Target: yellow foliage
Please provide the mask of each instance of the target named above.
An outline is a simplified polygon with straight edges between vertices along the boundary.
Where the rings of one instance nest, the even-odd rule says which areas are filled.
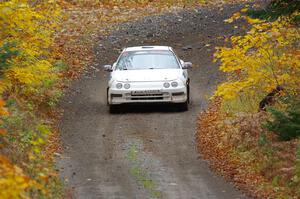
[[[11,164],[5,157],[1,156],[0,157],[0,198],[3,199],[8,199],[29,198],[26,193],[26,190],[34,186],[36,183],[26,176],[24,174],[21,168],[18,167]]]
[[[52,66],[48,61],[44,60],[39,60],[34,63],[30,65],[23,67],[18,67],[16,66],[11,68],[6,71],[6,81],[10,81],[6,84],[12,83],[14,84],[10,87],[17,86],[23,89],[22,93],[28,94],[43,86],[47,86],[44,84],[50,83],[54,80],[56,79],[56,75],[52,71]]]
[[[6,42],[15,42],[18,44],[18,48],[22,49],[24,56],[30,55],[31,56],[36,56],[40,55],[47,54],[47,49],[52,41],[51,36],[55,30],[58,11],[53,12],[57,6],[49,1],[45,1],[44,3],[36,5],[30,5],[30,1],[26,0],[10,0],[12,1],[0,2],[0,8],[1,18],[0,23],[1,27],[5,27],[5,29],[1,29],[0,34],[0,45]],[[47,6],[47,10],[41,8]]]
[[[0,85],[0,95],[7,96],[13,96],[17,101],[24,96],[31,99],[36,95],[38,99],[46,89],[52,86],[54,81],[57,79],[57,75],[53,69],[53,45],[56,31],[59,23],[60,9],[55,0],[31,1],[33,0],[8,0],[4,1],[0,1],[0,26],[2,27],[0,31],[0,47],[5,50],[1,51],[0,54],[4,53],[4,64],[1,63],[0,74],[1,78]],[[44,192],[44,186],[42,186],[32,179],[36,179],[34,175],[27,175],[29,164],[32,170],[39,170],[39,168],[35,168],[33,162],[19,161],[11,162],[2,155],[0,155],[0,199],[8,199],[29,198],[35,193],[39,194]],[[15,143],[3,143],[1,138],[1,147],[9,147],[9,144],[19,146],[26,145],[32,144],[31,148],[28,152],[41,150],[41,145],[45,144],[45,140],[37,136],[32,143],[22,143],[18,145]],[[13,130],[8,128],[5,120],[6,125],[1,125],[0,131],[0,138],[4,137],[13,136],[14,134],[9,132],[21,127],[14,126]],[[6,110],[4,101],[0,98],[0,116],[6,116],[11,117]],[[33,121],[27,122],[28,126],[33,125]],[[9,46],[10,51],[3,48]],[[13,157],[13,151],[8,150]],[[27,151],[21,151],[26,155]],[[0,120],[1,124],[5,121]],[[23,118],[19,115],[18,118]],[[19,167],[15,164],[21,165]]]
[[[4,71],[4,79],[0,86],[0,92],[12,88],[11,93],[15,90],[17,86],[21,86],[21,89],[25,91],[29,94],[38,86],[42,86],[45,80],[53,79],[55,76],[51,70],[52,67],[50,62],[45,60],[49,60],[51,56],[51,52],[50,48],[53,42],[53,35],[57,27],[60,11],[58,5],[53,1],[40,1],[18,0],[12,0],[8,1],[0,2],[0,27],[6,27],[0,30],[0,46],[10,43],[16,44],[14,48],[20,53],[9,60],[9,69]]]
[[[219,86],[214,96],[220,96],[226,99],[232,99],[244,92],[252,94],[253,97],[256,91],[268,92],[280,85],[284,87],[287,92],[294,93],[299,91],[300,79],[300,56],[299,43],[300,39],[299,28],[293,25],[289,20],[289,18],[285,17],[273,22],[269,22],[243,17],[245,19],[253,26],[244,36],[235,36],[231,37],[232,47],[221,47],[215,54],[215,61],[220,60],[221,62],[220,69],[224,72],[229,73],[229,80]],[[241,17],[239,14],[227,21],[229,22]]]

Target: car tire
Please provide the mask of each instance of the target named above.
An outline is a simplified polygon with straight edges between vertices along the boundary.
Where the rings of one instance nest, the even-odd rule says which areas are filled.
[[[109,105],[109,111],[111,114],[115,114],[120,112],[120,108],[119,105]]]
[[[178,104],[179,106],[178,107],[179,111],[183,112],[188,111],[188,103],[189,105],[188,101],[188,99],[186,102]]]
[[[179,111],[186,112],[184,111],[188,111],[189,106],[190,102],[190,91],[189,84],[187,84],[187,98],[186,102],[178,104],[178,107]]]
[[[188,83],[187,88],[187,102],[189,105],[191,101],[190,100],[190,87]]]
[[[108,101],[109,93],[108,95],[109,88],[107,86],[106,99],[106,103],[109,107],[109,99]]]

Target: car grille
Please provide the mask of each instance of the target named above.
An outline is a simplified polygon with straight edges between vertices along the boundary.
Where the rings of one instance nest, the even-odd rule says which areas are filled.
[[[149,93],[145,93],[141,94],[129,94],[127,97],[128,100],[134,100],[132,101],[139,100],[162,100],[170,95],[167,94],[169,93],[157,93],[153,94]]]

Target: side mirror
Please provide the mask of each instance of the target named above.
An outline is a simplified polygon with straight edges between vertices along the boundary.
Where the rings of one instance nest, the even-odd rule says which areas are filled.
[[[182,66],[183,69],[188,69],[192,68],[192,63],[190,62],[184,62]]]
[[[112,70],[112,66],[110,65],[104,65],[103,67],[105,71],[111,72]]]
[[[180,62],[182,66],[184,65],[184,61],[180,59]]]

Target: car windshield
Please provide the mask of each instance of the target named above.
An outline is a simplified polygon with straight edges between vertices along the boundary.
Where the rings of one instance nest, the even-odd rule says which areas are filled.
[[[128,51],[123,53],[120,58],[116,66],[117,71],[118,70],[129,70],[150,69],[176,69],[180,68],[180,67],[177,60],[175,56],[171,51],[164,50],[158,51],[160,50],[146,50],[144,51]]]

